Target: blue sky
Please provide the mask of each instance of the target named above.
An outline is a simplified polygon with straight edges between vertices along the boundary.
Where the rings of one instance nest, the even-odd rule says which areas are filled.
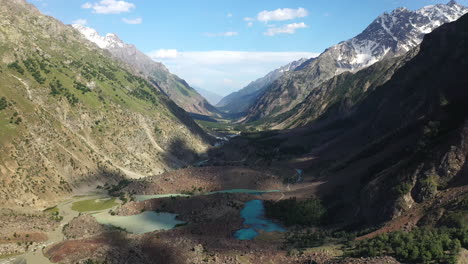
[[[403,6],[413,10],[432,4],[449,2],[428,0],[250,0],[96,0],[29,0],[44,13],[52,16],[68,24],[79,22],[95,29],[102,34],[111,32],[119,35],[125,42],[135,44],[139,49],[158,61],[162,61],[170,70],[194,85],[224,95],[241,88],[253,80],[282,65],[302,57],[310,57],[339,42],[351,38],[359,33],[381,13]],[[468,5],[468,0],[458,0],[460,4]]]

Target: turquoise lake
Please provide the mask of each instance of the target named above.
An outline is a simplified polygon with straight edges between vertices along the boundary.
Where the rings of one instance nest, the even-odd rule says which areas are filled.
[[[253,200],[248,202],[247,202],[241,212],[241,217],[244,218],[244,224],[248,227],[237,231],[234,235],[237,239],[242,240],[251,240],[258,236],[260,230],[267,232],[272,232],[276,231],[279,232],[283,232],[287,230],[270,220],[264,218],[265,209],[262,200]]]
[[[122,228],[131,233],[137,234],[141,234],[151,232],[157,230],[169,230],[173,228],[179,224],[183,224],[186,222],[176,220],[176,214],[166,213],[158,213],[151,211],[147,211],[140,214],[129,216],[113,216],[106,212],[94,214],[93,215],[96,219],[98,223],[105,225],[109,225],[117,227]]]

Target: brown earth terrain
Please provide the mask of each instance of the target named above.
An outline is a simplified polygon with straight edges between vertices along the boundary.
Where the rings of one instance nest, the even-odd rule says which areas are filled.
[[[181,193],[185,191],[190,191],[194,188],[202,188],[203,191],[214,191],[234,189],[276,190],[284,190],[285,186],[282,182],[283,177],[287,176],[287,173],[292,174],[296,173],[292,169],[279,172],[273,169],[259,168],[253,168],[237,166],[225,166],[221,167],[213,167],[189,168],[168,172],[163,174],[134,181],[128,186],[122,190],[130,193],[147,194],[162,194]]]
[[[284,248],[284,233],[263,233],[252,241],[242,241],[235,238],[234,233],[243,227],[243,220],[240,215],[244,202],[256,199],[279,199],[305,193],[302,189],[294,191],[299,185],[283,184],[280,176],[273,171],[241,167],[205,167],[201,168],[189,168],[167,173],[143,180],[134,181],[121,191],[137,194],[163,194],[178,193],[183,190],[190,190],[194,187],[209,191],[233,189],[257,189],[264,190],[281,189],[280,193],[271,193],[260,195],[219,193],[208,195],[198,195],[187,197],[169,197],[136,202],[129,202],[113,210],[115,214],[123,216],[139,214],[144,211],[161,211],[178,214],[177,219],[187,222],[188,224],[166,231],[156,231],[140,235],[136,235],[103,227],[90,215],[81,215],[70,222],[64,229],[64,235],[70,239],[45,248],[45,254],[53,263],[81,263],[88,259],[104,261],[108,263],[314,263],[370,263],[398,263],[392,258],[336,260],[337,253],[326,249],[322,250],[307,251],[301,254],[292,254]],[[176,177],[181,180],[177,184],[172,180]]]

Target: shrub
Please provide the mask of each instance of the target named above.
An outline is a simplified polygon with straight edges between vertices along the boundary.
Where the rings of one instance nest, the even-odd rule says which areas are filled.
[[[108,192],[110,195],[114,195],[118,196],[120,195],[120,191],[131,183],[131,181],[126,179],[123,179],[122,181],[121,179],[117,185],[113,185],[108,188]]]
[[[22,122],[22,118],[20,117],[18,117],[15,122],[16,125],[18,125]]]
[[[59,80],[54,80],[49,83],[49,86],[51,90],[50,94],[55,97],[56,96],[60,95],[64,95],[72,106],[77,105],[75,104],[79,102],[79,99],[66,88],[63,85]]]
[[[91,92],[91,89],[89,88],[83,84],[79,82],[75,81],[74,83],[74,87],[82,92],[82,94],[86,94],[87,92]]]
[[[297,201],[296,198],[291,198],[289,199],[283,200],[275,202],[273,201],[266,201],[265,206],[266,216],[272,218],[278,219],[288,226],[294,225],[298,225],[309,226],[321,224],[323,218],[326,212],[326,210],[322,204],[321,200],[316,198],[312,198],[307,200],[301,201]]]
[[[31,74],[36,81],[40,84],[44,84],[46,79],[47,78],[42,77],[39,71],[35,62],[31,59],[28,59],[24,61],[23,62],[27,69]]]
[[[5,97],[1,97],[0,100],[0,111],[6,109],[8,107],[8,103]]]
[[[24,74],[24,70],[19,64],[16,60],[15,62],[9,64],[6,66],[10,69],[16,70],[18,73],[23,74]]]
[[[394,191],[398,196],[402,196],[405,195],[410,192],[412,188],[412,184],[410,183],[402,183],[394,187]]]
[[[130,94],[135,97],[139,99],[151,102],[153,105],[157,105],[158,103],[158,101],[156,97],[151,93],[147,91],[140,87],[131,92]]]
[[[468,211],[458,211],[456,212],[451,212],[446,214],[442,217],[440,221],[441,225],[451,228],[468,229]]]

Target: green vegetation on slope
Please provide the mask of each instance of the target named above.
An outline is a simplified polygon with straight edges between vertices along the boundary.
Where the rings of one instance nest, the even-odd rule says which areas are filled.
[[[453,228],[442,228],[438,229],[426,228],[418,228],[408,233],[400,231],[381,235],[371,239],[356,242],[348,253],[350,256],[359,257],[367,257],[384,256],[388,255],[393,256],[400,261],[408,263],[456,263],[461,247],[468,247],[468,228],[461,229]]]
[[[11,69],[15,70],[16,71],[21,74],[24,74],[24,69],[19,65],[17,61],[14,62],[9,64],[8,63],[8,68]]]
[[[72,93],[66,88],[65,88],[59,80],[56,79],[48,84],[51,90],[50,94],[53,96],[58,96],[63,95],[73,107],[74,106],[79,102],[79,99]]]
[[[39,69],[38,70],[38,66],[35,61],[35,60],[29,58],[25,60],[24,59],[23,63],[28,71],[29,71],[35,80],[40,84],[44,84],[46,80],[46,78],[42,76]],[[43,67],[40,67],[47,73],[51,72]]]
[[[208,138],[187,113],[177,106],[153,84],[133,72],[131,67],[111,58],[104,52],[84,39],[80,33],[50,17],[42,15],[31,5],[18,1],[0,0],[0,15],[4,22],[0,27],[0,81],[0,146],[3,151],[0,157],[0,165],[5,173],[0,176],[0,199],[5,200],[5,207],[47,207],[50,200],[69,195],[73,187],[97,179],[104,183],[115,183],[127,175],[140,177],[183,166],[193,161],[196,155],[206,149]],[[185,142],[184,149],[177,148],[177,142]],[[157,126],[160,130],[156,133],[151,129]]]

